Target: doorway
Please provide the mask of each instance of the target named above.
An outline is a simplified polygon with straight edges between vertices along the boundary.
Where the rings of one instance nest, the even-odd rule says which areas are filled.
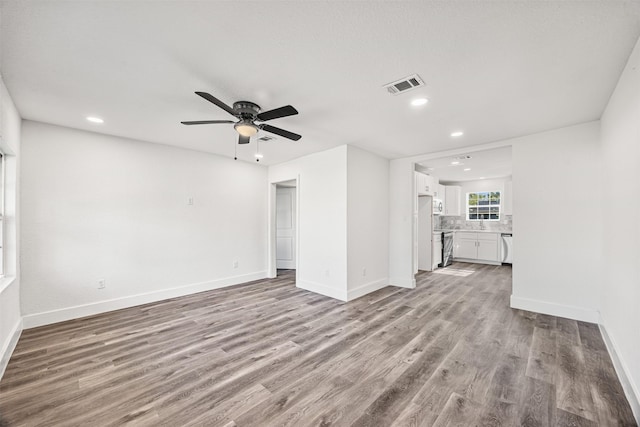
[[[278,271],[283,270],[296,270],[296,217],[295,213],[296,201],[296,188],[295,181],[278,184],[276,186],[276,268]]]
[[[297,278],[299,253],[298,242],[298,190],[297,179],[272,183],[271,200],[271,220],[270,245],[271,249],[269,277],[287,277],[292,279]]]

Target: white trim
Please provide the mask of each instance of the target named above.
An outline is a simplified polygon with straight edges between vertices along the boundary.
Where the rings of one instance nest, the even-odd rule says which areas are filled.
[[[251,281],[267,278],[267,270],[252,273],[203,282],[172,288],[92,303],[55,310],[27,315],[23,316],[24,328],[27,329],[111,311],[182,296],[239,284]]]
[[[23,329],[23,322],[21,318],[16,322],[7,340],[3,343],[0,355],[0,380],[3,376],[5,371],[11,357],[15,349]]]
[[[593,323],[598,323],[599,317],[599,312],[596,310],[573,306],[559,304],[543,301],[530,299],[511,295],[510,300],[510,307],[554,316]]]
[[[613,338],[608,333],[603,323],[600,323],[599,326],[601,334],[611,358],[616,372],[624,391],[637,423],[640,424],[640,389],[634,382],[627,365],[622,358],[619,357],[618,347]]]
[[[346,290],[333,288],[316,282],[312,282],[307,280],[297,280],[296,287],[316,293],[346,302],[347,300],[347,294]]]
[[[397,277],[393,278],[393,277],[389,279],[389,285],[399,287],[413,289],[416,287],[416,282],[415,277],[411,276],[410,278],[403,277],[401,278]]]
[[[348,290],[347,295],[347,300],[351,301],[358,298],[388,286],[388,278],[383,278],[365,284],[354,289]]]
[[[495,265],[499,266],[502,265],[502,262],[498,261],[481,260],[477,259],[459,258],[452,258],[452,261],[470,263],[480,264],[491,265]],[[466,230],[459,230],[462,231],[468,231]]]
[[[0,293],[1,293],[6,289],[15,281],[16,277],[17,276],[0,276]]]

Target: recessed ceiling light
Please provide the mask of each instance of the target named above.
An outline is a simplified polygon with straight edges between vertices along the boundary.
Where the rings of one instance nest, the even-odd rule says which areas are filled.
[[[101,124],[104,123],[104,120],[98,117],[92,116],[87,116],[86,119],[87,120],[93,123]]]
[[[259,159],[264,157],[263,154],[259,153],[256,153],[254,156],[254,157]]]
[[[465,171],[469,171],[472,169],[470,168],[466,168],[462,170],[464,171],[467,172]]]
[[[453,161],[452,160],[451,165],[458,165],[461,163],[458,161]]]
[[[420,106],[424,105],[428,103],[428,99],[424,98],[418,98],[411,101],[411,103],[412,106]]]
[[[478,179],[485,179],[485,177],[481,177]]]
[[[465,132],[459,131],[455,131],[450,134],[452,138],[453,137],[459,137],[465,134],[463,133]]]

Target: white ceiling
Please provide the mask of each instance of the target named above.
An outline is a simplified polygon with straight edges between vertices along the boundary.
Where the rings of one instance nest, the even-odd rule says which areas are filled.
[[[428,160],[420,163],[419,164],[424,171],[439,178],[440,181],[446,183],[459,182],[482,179],[499,178],[512,175],[512,160],[511,147],[507,146],[499,148],[479,151],[471,151],[463,154]],[[471,158],[460,158],[467,156]],[[465,169],[471,169],[466,172]]]
[[[400,2],[306,1],[212,2],[166,1],[19,1],[2,1],[2,47],[0,71],[23,118],[232,156],[237,135],[230,125],[182,126],[181,120],[230,119],[226,113],[193,94],[194,90],[208,92],[228,103],[242,99],[258,102],[265,110],[292,103],[301,115],[274,120],[272,124],[304,135],[299,143],[281,139],[263,144],[264,164],[272,164],[343,144],[352,144],[390,158],[395,158],[479,144],[598,119],[640,34],[640,3],[636,1],[500,1]],[[417,72],[427,86],[398,96],[390,96],[381,85]],[[409,100],[424,95],[431,101],[422,108],[410,107]],[[255,143],[240,148],[239,157],[251,161]],[[89,124],[83,117],[92,114],[105,118],[104,125]],[[466,134],[452,140],[449,133],[462,128]]]

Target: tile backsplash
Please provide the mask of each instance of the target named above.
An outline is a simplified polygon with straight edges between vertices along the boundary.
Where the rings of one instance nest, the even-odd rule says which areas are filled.
[[[480,230],[481,221],[467,221],[464,215],[462,216],[446,216],[434,215],[434,229],[470,230]],[[498,221],[484,221],[484,229],[494,231],[512,231],[512,215],[504,215],[504,218]]]

